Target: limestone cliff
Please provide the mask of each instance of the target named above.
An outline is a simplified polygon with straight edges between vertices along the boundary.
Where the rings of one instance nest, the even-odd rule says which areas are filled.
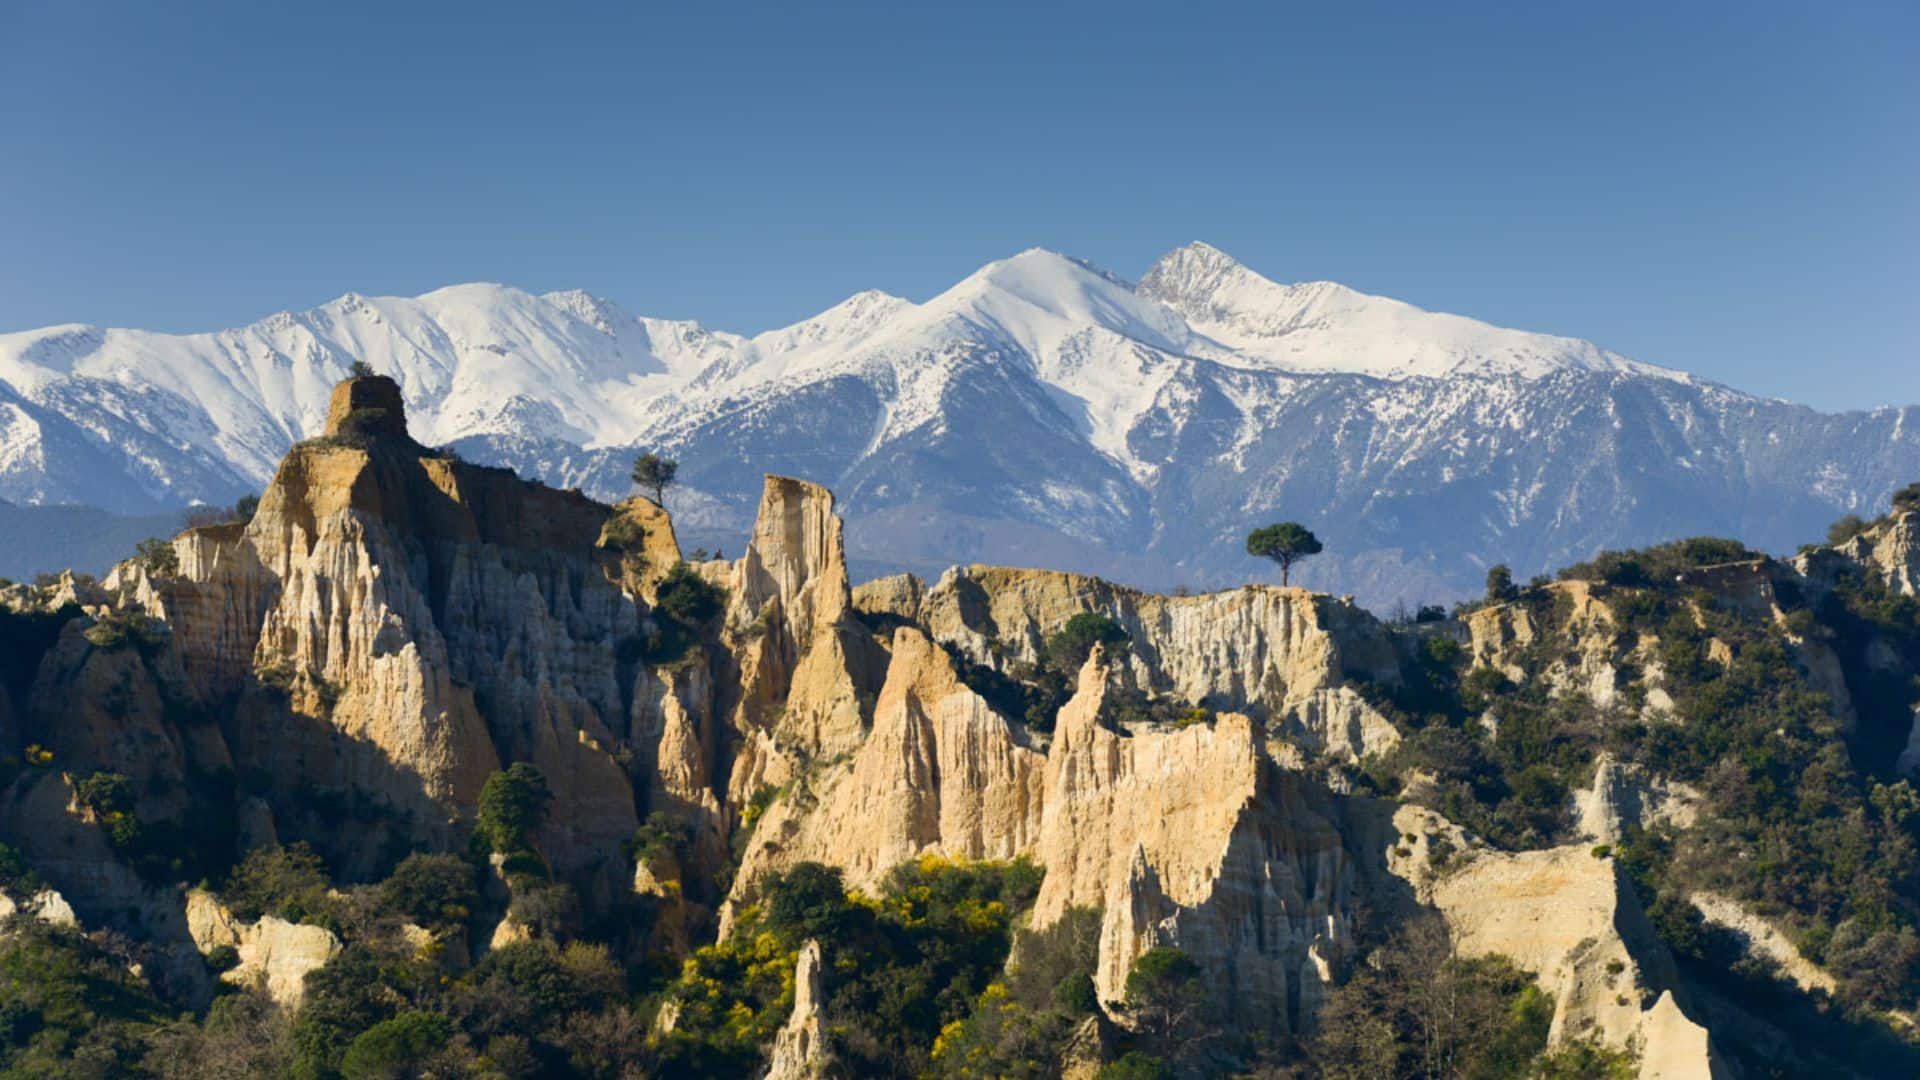
[[[204,891],[194,890],[186,898],[186,918],[193,941],[203,954],[225,945],[235,950],[238,962],[219,976],[230,985],[257,988],[282,1008],[296,1009],[305,993],[305,978],[339,953],[343,945],[333,933],[318,926],[291,923],[269,914],[249,924],[238,921],[217,899]]]
[[[1550,1040],[1587,1039],[1639,1049],[1642,1077],[1703,1077],[1715,1074],[1704,1028],[1686,1018],[1672,997],[1679,977],[1613,861],[1577,846],[1518,853],[1483,852],[1464,868],[1443,878],[1431,892],[1465,954],[1499,954],[1538,974],[1556,1004]]]
[[[1863,567],[1878,577],[1893,591],[1906,596],[1920,595],[1920,510],[1896,511],[1831,550],[1833,554],[1851,564]]]
[[[559,801],[546,840],[553,856],[570,867],[604,858],[638,823],[630,785],[614,752],[629,709],[614,645],[637,631],[641,611],[619,585],[614,556],[595,548],[610,511],[575,493],[559,492],[425,451],[406,437],[397,387],[375,376],[343,383],[335,394],[327,436],[291,450],[248,524],[190,531],[174,543],[180,571],[159,579],[136,570],[127,585],[143,606],[173,627],[172,648],[199,703],[235,702],[226,732],[236,761],[274,776],[281,791],[304,784],[345,791],[405,815],[424,836],[443,835],[471,812],[483,781],[504,760],[531,759],[546,773]]]
[[[746,553],[730,568],[726,639],[738,672],[730,725],[743,739],[727,789],[735,802],[743,802],[762,786],[787,783],[806,759],[848,753],[863,740],[885,659],[853,612],[840,522],[833,512],[832,494],[817,484],[769,475]]]
[[[1032,919],[1045,926],[1076,905],[1104,909],[1097,989],[1107,1001],[1119,1001],[1131,962],[1149,947],[1171,943],[1218,962],[1224,992],[1246,1024],[1293,1031],[1321,994],[1328,963],[1347,941],[1359,877],[1330,794],[1282,771],[1266,758],[1254,721],[1237,714],[1223,714],[1214,724],[1125,735],[1100,726],[1099,713],[1109,680],[1104,655],[1091,658],[1045,754],[1027,744],[1023,733],[957,680],[951,661],[917,629],[897,630],[887,681],[876,708],[873,733],[848,762],[807,780],[807,789],[776,804],[753,835],[737,889],[746,890],[773,869],[812,859],[842,866],[854,883],[870,885],[895,864],[926,852],[967,859],[1029,857],[1047,870]]]
[[[1096,995],[1115,1020],[1133,961],[1160,944],[1186,950],[1239,1030],[1303,1039],[1357,951],[1418,911],[1439,913],[1464,953],[1505,955],[1535,975],[1556,1004],[1552,1037],[1635,1049],[1645,1076],[1716,1076],[1723,1067],[1697,1004],[1607,849],[1647,830],[1684,834],[1705,810],[1705,795],[1601,738],[1634,725],[1676,731],[1665,646],[1608,585],[1562,582],[1437,625],[1390,627],[1345,600],[1263,585],[1193,596],[1156,596],[1078,575],[972,565],[930,584],[906,575],[852,588],[832,494],[816,483],[770,475],[742,558],[692,568],[726,595],[716,618],[677,615],[665,585],[681,554],[667,513],[644,498],[609,507],[416,445],[395,387],[375,376],[342,383],[330,405],[328,434],[291,450],[250,521],[187,530],[164,557],[126,563],[98,587],[75,578],[6,601],[41,614],[72,604],[0,684],[0,738],[39,753],[0,788],[0,830],[90,922],[96,914],[171,931],[193,954],[232,944],[242,963],[224,977],[293,1005],[303,976],[341,947],[329,932],[268,918],[241,925],[210,895],[144,882],[79,793],[93,772],[124,774],[142,821],[178,821],[190,811],[189,777],[231,776],[239,846],[310,840],[345,881],[370,880],[407,849],[463,850],[485,778],[511,761],[537,764],[555,797],[536,847],[595,913],[645,909],[632,951],[671,963],[707,942],[778,873],[817,860],[869,891],[907,859],[1030,860],[1044,872],[1029,923],[1044,928],[1078,907],[1100,910]],[[1837,718],[1853,723],[1855,689],[1840,651],[1791,609],[1855,572],[1913,591],[1915,514],[1790,565],[1755,559],[1691,569],[1673,584],[1673,618],[1726,634],[1702,645],[1702,665],[1727,671],[1750,645],[1721,616],[1777,639]],[[1588,741],[1542,789],[1551,804],[1516,844],[1497,834],[1503,819],[1437,799],[1440,765],[1400,787],[1390,752],[1450,747],[1500,729],[1499,704],[1430,717],[1398,706],[1441,637],[1462,645],[1448,685],[1518,683],[1539,712],[1574,702]],[[1056,718],[1003,715],[994,686],[1038,661],[1049,636],[1083,611],[1110,616],[1129,636],[1125,649],[1093,651]],[[833,941],[800,952],[794,1013],[770,1046],[772,1077],[821,1074]],[[1732,901],[1703,892],[1694,904],[1817,989],[1831,992]],[[1110,718],[1120,695],[1206,705],[1176,722]],[[496,947],[532,935],[534,923],[501,915],[500,872],[488,900]],[[1452,792],[1510,798],[1465,756]],[[1091,1025],[1075,1068],[1095,1070],[1113,1026]]]
[[[799,953],[794,980],[794,1004],[789,1018],[777,1035],[762,1080],[811,1080],[828,1074],[830,1058],[822,1012],[825,996],[822,977],[822,949],[818,940],[809,940]]]
[[[1035,661],[1049,636],[1076,614],[1093,611],[1115,619],[1131,638],[1124,663],[1136,685],[1191,702],[1272,719],[1279,730],[1314,751],[1352,758],[1389,747],[1398,735],[1352,688],[1354,678],[1392,685],[1400,680],[1399,650],[1384,627],[1352,603],[1298,589],[1255,585],[1196,596],[1160,596],[1075,574],[976,566],[952,569],[930,589],[909,576],[867,583],[855,595],[860,609],[924,625],[935,638],[981,664],[1003,669],[1010,660]]]

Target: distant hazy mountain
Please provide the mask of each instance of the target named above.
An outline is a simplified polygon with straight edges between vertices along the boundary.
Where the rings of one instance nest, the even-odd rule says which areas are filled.
[[[180,511],[134,516],[117,515],[97,508],[80,506],[19,506],[0,500],[0,579],[29,582],[39,573],[63,567],[97,575],[133,553],[140,540],[157,536],[171,536],[184,526],[184,515]]]
[[[496,285],[459,285],[412,299],[347,296],[306,313],[284,313],[240,329],[185,336],[71,325],[0,336],[0,495],[18,502],[82,502],[130,513],[195,500],[224,503],[261,486],[287,445],[320,429],[328,387],[358,358],[401,381],[418,437],[606,498],[620,494],[636,446],[662,447],[684,462],[675,512],[694,535],[718,539],[744,532],[766,471],[816,478],[841,493],[856,569],[937,569],[961,560],[1068,566],[1155,586],[1223,584],[1263,572],[1241,549],[1248,527],[1283,517],[1310,523],[1329,546],[1297,579],[1378,602],[1471,592],[1495,560],[1524,575],[1616,545],[1700,532],[1727,533],[1781,549],[1817,535],[1834,516],[1878,504],[1892,487],[1920,477],[1920,436],[1914,408],[1826,415],[1629,360],[1585,341],[1500,328],[1326,283],[1277,285],[1204,244],[1169,253],[1137,285],[1065,256],[1035,249],[987,266],[923,305],[869,291],[797,325],[749,337],[629,313],[579,291],[538,296]]]

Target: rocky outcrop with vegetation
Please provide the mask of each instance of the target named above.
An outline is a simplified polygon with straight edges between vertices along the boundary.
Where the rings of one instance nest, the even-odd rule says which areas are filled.
[[[294,447],[249,518],[191,529],[94,582],[74,577],[0,592],[0,913],[0,1065],[55,1074],[84,1059],[133,1075],[906,1075],[1713,1076],[1908,1070],[1920,997],[1920,803],[1911,776],[1920,622],[1912,592],[1912,511],[1852,526],[1788,563],[1711,539],[1614,554],[1453,612],[1387,623],[1346,601],[1285,587],[1160,597],[1073,574],[976,566],[852,585],[831,492],[802,480],[770,476],[741,559],[683,563],[668,513],[648,498],[609,507],[415,444],[391,383],[360,376],[336,390],[325,437]]]

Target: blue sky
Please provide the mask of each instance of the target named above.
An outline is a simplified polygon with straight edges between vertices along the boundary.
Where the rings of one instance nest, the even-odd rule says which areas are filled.
[[[233,325],[347,292],[414,293],[468,279],[594,291],[636,310],[750,332],[796,320],[869,286],[923,300],[982,263],[1031,246],[1052,247],[1137,277],[1162,250],[1203,238],[1278,281],[1327,279],[1504,324],[1584,336],[1632,356],[1824,407],[1920,402],[1920,4],[1777,3],[1650,5],[785,4],[174,4],[0,1],[0,330],[72,321],[187,331]]]

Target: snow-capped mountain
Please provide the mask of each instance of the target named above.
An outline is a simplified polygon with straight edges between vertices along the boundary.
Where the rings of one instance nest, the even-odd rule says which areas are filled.
[[[867,291],[799,324],[750,337],[632,313],[578,290],[538,296],[499,285],[459,285],[411,299],[348,296],[304,313],[283,313],[239,329],[185,336],[71,325],[0,336],[0,497],[28,503],[87,503],[130,513],[196,500],[225,501],[262,485],[287,445],[320,429],[328,387],[359,359],[401,382],[417,438],[607,498],[621,495],[636,447],[661,447],[683,461],[674,509],[694,534],[718,537],[745,527],[765,471],[816,478],[841,494],[855,556],[868,570],[986,561],[1072,566],[1154,586],[1228,584],[1260,572],[1240,544],[1249,526],[1284,517],[1311,523],[1329,547],[1299,578],[1377,602],[1471,592],[1489,563],[1507,561],[1523,575],[1615,545],[1710,531],[1786,548],[1920,475],[1920,434],[1913,409],[1825,415],[1630,360],[1582,340],[1505,329],[1324,283],[1278,285],[1203,243],[1165,255],[1137,285],[1080,261],[1037,249],[988,265],[925,304]]]

